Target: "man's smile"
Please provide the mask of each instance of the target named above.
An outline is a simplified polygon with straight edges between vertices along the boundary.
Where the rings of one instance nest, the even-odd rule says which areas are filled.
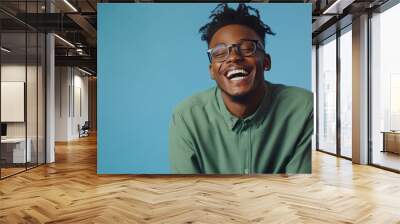
[[[245,70],[241,68],[239,69],[235,69],[228,71],[226,77],[231,80],[236,80],[242,78],[243,78],[248,75],[248,72]]]
[[[250,77],[250,69],[243,66],[232,66],[225,69],[225,71],[223,73],[226,78],[230,81],[232,81],[236,82],[244,80]]]

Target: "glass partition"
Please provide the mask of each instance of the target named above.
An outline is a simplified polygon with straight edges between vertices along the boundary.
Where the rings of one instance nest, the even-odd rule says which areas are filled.
[[[318,122],[318,149],[327,152],[336,154],[336,83],[336,34],[319,45],[318,50]]]
[[[1,48],[0,67],[0,83],[1,102],[0,109],[1,133],[0,156],[0,179],[26,170],[41,164],[45,163],[45,69],[45,60],[46,56],[45,47],[46,42],[44,33],[27,24],[13,17],[13,13],[7,14],[0,11],[0,44]],[[46,1],[12,1],[5,2],[1,1],[0,6],[14,11],[15,17],[22,16],[27,12],[30,13],[40,13],[44,12],[43,6]]]
[[[26,168],[26,162],[30,162],[31,152],[27,147],[26,140],[26,84],[26,76],[27,72],[26,59],[27,54],[26,49],[26,32],[21,32],[17,33],[1,33],[1,44],[2,48],[1,57],[1,107],[0,105],[1,115],[2,132],[1,143],[1,174],[3,178],[25,170]]]
[[[37,67],[38,59],[38,50],[37,48],[38,36],[36,32],[28,32],[27,35],[27,84],[27,97],[26,101],[27,107],[26,106],[27,114],[27,148],[31,150],[30,156],[30,160],[27,164],[28,168],[32,167],[37,165],[37,159],[38,155],[37,150],[37,136],[38,128],[37,124],[38,120],[37,118],[38,114],[38,106],[37,108],[38,102],[37,103],[38,93],[37,83],[38,75],[38,65]]]

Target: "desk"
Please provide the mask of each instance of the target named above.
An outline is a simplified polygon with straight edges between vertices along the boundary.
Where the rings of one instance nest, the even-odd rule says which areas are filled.
[[[31,162],[31,146],[32,142],[30,138],[27,138],[27,150],[25,150],[25,138],[8,138],[4,139],[1,139],[2,150],[1,155],[6,161],[6,162],[13,163],[20,163]],[[27,161],[24,160],[27,159]]]
[[[387,132],[382,132],[383,134],[383,152],[390,152],[400,154],[400,131],[389,131]]]

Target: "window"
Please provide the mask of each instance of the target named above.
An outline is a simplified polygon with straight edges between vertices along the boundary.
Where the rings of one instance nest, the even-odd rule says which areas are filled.
[[[318,149],[324,151],[332,153],[336,153],[336,74],[336,35],[334,35],[321,44],[319,45],[318,52],[318,122]]]
[[[393,7],[379,14],[372,15],[371,24],[371,70],[371,116],[371,125],[372,155],[371,154],[373,164],[393,169],[400,170],[400,90],[400,64],[398,60],[398,54],[400,51],[400,34],[397,27],[400,20],[400,3]]]
[[[351,26],[349,26],[342,31],[341,30],[340,43],[340,154],[345,157],[352,158],[352,33]]]

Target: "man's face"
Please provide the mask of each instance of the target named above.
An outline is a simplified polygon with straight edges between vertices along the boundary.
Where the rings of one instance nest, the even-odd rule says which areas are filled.
[[[209,67],[211,76],[217,83],[217,84],[224,94],[232,98],[240,98],[248,96],[256,90],[264,83],[264,70],[268,70],[270,65],[270,60],[263,51],[257,48],[256,52],[250,56],[244,56],[238,53],[236,48],[230,48],[230,53],[226,60],[219,62],[213,58]],[[260,37],[251,28],[242,25],[232,24],[233,25],[228,25],[221,28],[214,34],[209,44],[209,48],[214,48],[220,44],[224,44],[228,45],[233,44],[237,44],[243,40],[256,40],[262,43]]]

